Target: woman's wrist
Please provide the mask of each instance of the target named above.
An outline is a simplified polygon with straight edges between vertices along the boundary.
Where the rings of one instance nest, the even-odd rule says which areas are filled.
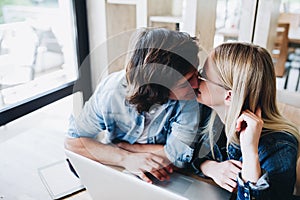
[[[257,182],[261,175],[261,170],[258,153],[254,152],[248,152],[244,154],[243,155],[243,162],[242,175],[242,179],[246,182],[251,181],[249,182],[255,183]]]
[[[241,151],[244,159],[244,156],[248,155],[250,156],[259,154],[258,153],[258,145],[249,145],[244,148],[242,148],[246,145],[242,145],[244,146],[241,146]]]

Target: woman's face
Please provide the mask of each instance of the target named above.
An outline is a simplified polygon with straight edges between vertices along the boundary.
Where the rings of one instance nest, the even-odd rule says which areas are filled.
[[[213,62],[209,55],[205,63],[201,72],[200,70],[199,76],[199,80],[200,80],[198,88],[197,97],[197,101],[208,106],[213,107],[224,105],[224,100],[226,96],[226,90],[219,80],[216,72],[213,66]]]
[[[170,89],[170,94],[169,98],[175,100],[191,100],[196,98],[196,94],[198,89],[198,73],[196,69],[187,74],[177,82],[177,84]]]

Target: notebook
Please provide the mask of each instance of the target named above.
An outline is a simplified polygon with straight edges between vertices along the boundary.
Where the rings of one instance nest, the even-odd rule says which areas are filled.
[[[62,160],[52,164],[42,167],[38,169],[38,172],[42,181],[50,195],[52,199],[60,199],[71,195],[84,190],[85,189],[83,185],[79,179],[70,171],[68,164],[66,160]]]

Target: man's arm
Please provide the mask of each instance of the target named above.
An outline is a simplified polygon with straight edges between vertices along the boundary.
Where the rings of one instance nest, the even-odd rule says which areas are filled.
[[[133,152],[139,153],[150,152],[155,154],[166,158],[167,159],[166,155],[164,151],[164,145],[156,144],[140,144],[136,143],[134,144],[130,144],[126,142],[121,142],[117,144],[117,146],[128,151]]]
[[[122,161],[128,152],[125,151],[119,148],[113,147],[115,146],[103,144],[91,138],[81,137],[79,138],[66,138],[65,141],[65,148],[69,150],[84,156],[88,158],[104,164],[119,166],[119,165]],[[106,152],[108,153],[103,153]]]
[[[113,165],[123,167],[132,173],[138,176],[145,181],[152,183],[152,181],[147,177],[145,173],[148,172],[160,180],[170,179],[164,165],[164,161],[163,157],[150,152],[131,152],[113,145],[109,145],[103,144],[93,139],[89,138],[66,138],[65,143],[65,148],[69,150],[104,164]]]
[[[139,143],[134,144],[130,144],[126,142],[121,142],[117,144],[118,147],[130,152],[137,153],[144,153],[149,152],[147,153],[152,153],[162,158],[164,160],[160,163],[162,167],[162,168],[151,173],[153,174],[154,173],[163,175],[164,179],[168,179],[167,180],[170,178],[168,174],[169,173],[173,173],[173,169],[174,167],[170,160],[168,159],[164,150],[164,145],[156,144],[137,144]]]

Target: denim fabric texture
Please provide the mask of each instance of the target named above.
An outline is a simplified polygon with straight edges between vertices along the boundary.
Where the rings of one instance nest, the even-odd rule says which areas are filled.
[[[286,132],[271,132],[263,129],[263,133],[260,139],[258,151],[259,153],[259,159],[262,171],[262,175],[259,180],[254,184],[249,182],[245,182],[241,179],[241,172],[237,178],[238,187],[237,190],[237,200],[250,200],[254,199],[261,200],[286,200],[293,199],[292,195],[296,178],[296,167],[298,147],[298,142],[294,136]],[[226,148],[226,138],[224,128],[216,139],[214,146],[214,158],[212,155],[209,144],[207,135],[201,135],[193,160],[191,163],[191,167],[199,176],[207,178],[200,170],[199,167],[205,160],[215,160],[219,162],[231,159],[243,161],[243,159],[240,147],[236,145],[229,144],[228,148]]]
[[[77,116],[72,115],[70,118],[70,125],[67,133],[69,137],[77,138],[82,137],[96,138],[100,132],[105,131],[108,143],[115,143],[121,141],[125,141],[133,145],[144,131],[145,113],[138,113],[133,105],[129,104],[126,99],[127,89],[128,91],[124,70],[110,74],[100,83],[92,96],[85,104],[81,113]],[[194,145],[199,136],[197,132],[198,128],[200,115],[199,110],[199,104],[195,100],[169,100],[165,104],[159,105],[155,105],[150,110],[160,106],[164,109],[159,109],[160,111],[148,126],[148,136],[147,143],[152,144],[165,144],[164,148],[168,158],[176,167],[184,167],[186,163],[190,162],[192,158],[194,150]]]

